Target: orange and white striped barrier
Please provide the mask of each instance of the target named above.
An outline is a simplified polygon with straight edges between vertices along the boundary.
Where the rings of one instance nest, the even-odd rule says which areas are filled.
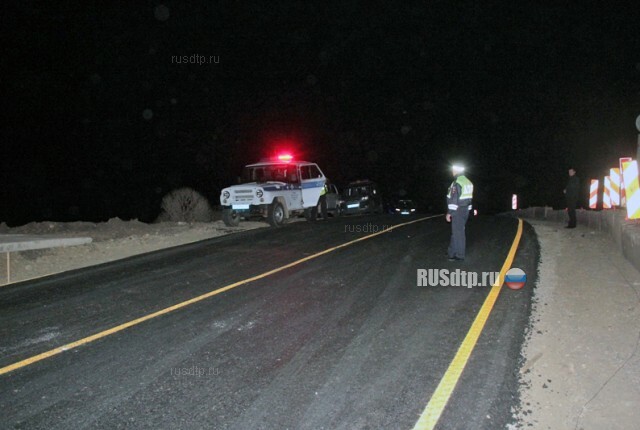
[[[640,219],[640,188],[638,174],[638,164],[636,160],[623,163],[623,180],[625,184],[626,194],[627,199],[626,203],[627,209],[627,215],[628,219]]]
[[[621,157],[619,160],[619,166],[621,178],[620,189],[620,207],[626,207],[626,195],[623,170],[624,172],[624,164],[633,160],[632,159],[631,157]]]
[[[596,179],[592,179],[590,185],[589,206],[590,209],[596,209],[597,207],[598,195],[599,181]]]
[[[517,210],[518,208],[518,201],[517,196],[518,195],[514,194],[512,196],[512,210]]]
[[[609,176],[605,176],[604,181],[603,202],[603,209],[609,209],[613,206],[611,206],[610,189],[610,178]]]
[[[610,168],[610,183],[611,187],[610,191],[611,205],[614,206],[620,206],[621,204],[620,194],[621,184],[621,176],[619,168]]]

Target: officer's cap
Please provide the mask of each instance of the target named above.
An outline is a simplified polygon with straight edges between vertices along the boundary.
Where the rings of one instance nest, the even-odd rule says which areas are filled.
[[[463,165],[459,164],[456,164],[452,165],[452,171],[457,174],[457,173],[461,173],[464,172],[465,169]]]

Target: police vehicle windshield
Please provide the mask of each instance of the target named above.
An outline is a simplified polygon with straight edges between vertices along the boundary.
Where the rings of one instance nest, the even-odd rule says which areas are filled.
[[[286,182],[296,182],[297,180],[296,170],[295,166],[287,164],[278,164],[274,165],[268,165],[248,166],[243,169],[242,180],[245,183],[254,182],[258,182],[258,183],[271,181]]]

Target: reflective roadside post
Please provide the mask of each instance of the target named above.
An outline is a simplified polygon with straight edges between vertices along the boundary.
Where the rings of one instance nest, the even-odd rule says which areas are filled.
[[[632,161],[632,157],[621,157],[619,160],[619,165],[620,179],[621,177],[619,190],[620,196],[620,200],[619,207],[626,207],[626,189],[623,172],[625,163]]]
[[[605,175],[604,180],[603,201],[603,209],[610,209],[612,208],[611,204],[610,191],[611,187],[610,182],[610,177]]]
[[[590,209],[597,209],[598,195],[599,181],[596,179],[591,179],[590,185],[589,206]]]
[[[621,172],[620,168],[611,168],[609,178],[610,176],[610,194],[612,208],[614,206],[621,206],[621,189],[622,183],[621,176]]]
[[[624,171],[624,180],[627,185],[627,220],[636,220],[640,219],[640,185],[638,176],[638,163],[636,159],[628,162],[624,163],[623,167]]]

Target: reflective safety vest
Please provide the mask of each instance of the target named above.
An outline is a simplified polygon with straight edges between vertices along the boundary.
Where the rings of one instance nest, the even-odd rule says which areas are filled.
[[[453,211],[457,210],[458,206],[470,206],[472,201],[473,193],[473,185],[471,181],[463,175],[461,175],[456,177],[449,188],[447,196],[448,209]]]
[[[324,185],[323,186],[321,190],[320,195],[321,196],[322,196],[326,194],[328,190],[326,189],[328,188],[326,184]]]
[[[452,190],[455,186],[456,183],[460,185],[461,191],[460,196],[457,198],[460,200],[471,200],[473,196],[473,185],[471,181],[465,176],[461,175],[456,178],[449,188],[447,198],[452,198]]]
[[[462,190],[461,194],[459,198],[461,200],[471,200],[473,196],[473,187],[474,189],[472,182],[466,178],[467,177],[462,175],[458,177],[456,181],[461,185]]]

